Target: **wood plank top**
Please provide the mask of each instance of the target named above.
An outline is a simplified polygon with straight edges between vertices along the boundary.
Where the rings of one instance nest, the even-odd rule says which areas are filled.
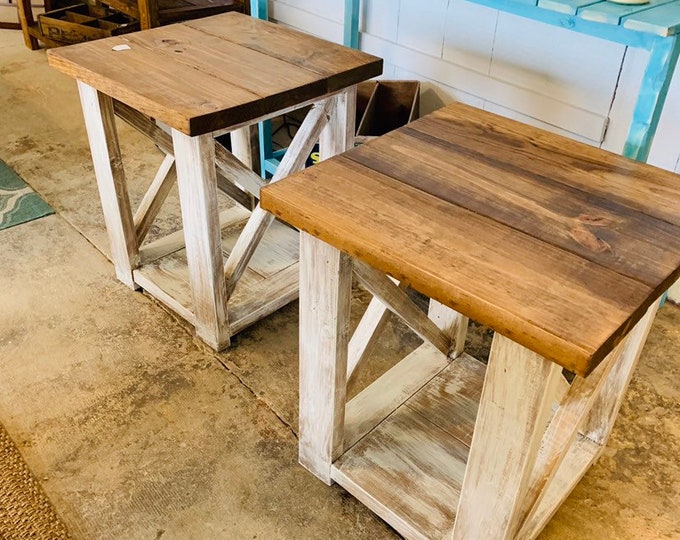
[[[48,61],[51,66],[142,112],[192,136],[227,128],[342,89],[380,74],[382,70],[382,60],[374,56],[319,39],[300,32],[238,13],[226,13],[220,15],[80,44],[48,51]],[[112,49],[120,44],[130,48],[117,51]]]
[[[674,174],[461,104],[453,104],[376,140],[263,189],[261,206],[292,224],[387,273],[494,330],[581,375],[587,375],[628,332],[648,308],[680,274],[680,178]]]

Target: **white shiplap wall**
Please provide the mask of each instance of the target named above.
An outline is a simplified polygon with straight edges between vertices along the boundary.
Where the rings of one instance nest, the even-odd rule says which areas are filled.
[[[494,10],[462,0],[362,0],[360,48],[385,59],[384,78],[421,79],[421,114],[425,114],[453,100],[458,100],[616,152],[622,150],[648,53]],[[335,42],[341,43],[344,0],[269,0],[270,16],[280,22]],[[675,75],[648,162],[657,166],[680,173],[680,74]],[[680,301],[680,286],[671,293],[674,300]]]

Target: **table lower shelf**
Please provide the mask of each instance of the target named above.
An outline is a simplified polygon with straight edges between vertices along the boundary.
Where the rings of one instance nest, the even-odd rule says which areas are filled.
[[[274,221],[258,246],[247,268],[228,301],[229,335],[233,335],[299,297],[299,232],[280,222]],[[193,304],[186,253],[183,241],[183,231],[178,232],[142,247],[140,251],[143,265],[134,271],[133,278],[138,285],[189,322],[194,325]],[[225,261],[243,228],[250,213],[237,205],[219,214],[222,231],[222,249]]]
[[[486,368],[484,364],[466,354],[449,363],[445,357],[430,345],[423,345],[347,404],[345,439],[349,446],[360,437],[332,466],[331,478],[386,521],[408,539],[451,538],[464,477]],[[601,446],[580,435],[565,456],[564,465],[550,484],[540,505],[529,521],[535,522],[536,535],[601,452]],[[365,410],[380,409],[382,422],[373,418],[374,428],[366,427]],[[411,385],[410,393],[398,389],[400,379]],[[364,424],[357,436],[357,423]],[[414,389],[412,382],[420,377],[420,381]]]

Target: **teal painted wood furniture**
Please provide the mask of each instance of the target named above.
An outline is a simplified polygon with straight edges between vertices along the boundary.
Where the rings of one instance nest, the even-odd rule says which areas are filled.
[[[654,0],[644,5],[627,5],[598,0],[467,0],[491,8],[625,45],[650,50],[650,56],[640,88],[636,105],[622,155],[641,161],[646,161],[649,153],[680,51],[680,42],[678,35],[680,28],[680,0]],[[345,42],[358,46],[358,22],[359,0],[345,0]]]

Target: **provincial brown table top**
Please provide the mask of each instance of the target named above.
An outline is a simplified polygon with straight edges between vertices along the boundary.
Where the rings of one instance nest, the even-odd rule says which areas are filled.
[[[622,338],[680,274],[680,176],[461,104],[453,104],[376,140],[262,189],[262,207],[297,227],[366,262],[536,352],[583,376],[587,375]]]
[[[378,75],[382,72],[382,59],[239,13],[228,13],[47,51],[51,66],[144,113],[159,120],[188,135],[198,135],[227,128],[344,88]],[[116,51],[115,46],[130,47]]]

